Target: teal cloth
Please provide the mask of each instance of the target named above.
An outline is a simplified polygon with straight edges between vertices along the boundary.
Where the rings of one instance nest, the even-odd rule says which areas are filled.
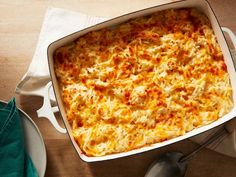
[[[23,130],[21,124],[20,116],[18,110],[16,106],[15,98],[14,98],[6,105],[0,103],[0,176],[3,177],[38,177],[37,171],[36,170],[31,159],[25,151],[24,146],[24,139]]]

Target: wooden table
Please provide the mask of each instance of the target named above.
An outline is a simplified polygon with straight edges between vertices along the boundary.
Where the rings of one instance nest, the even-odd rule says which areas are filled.
[[[15,87],[27,70],[32,58],[34,52],[46,9],[50,6],[63,8],[99,16],[112,17],[120,15],[128,12],[158,4],[161,0],[138,0],[134,1],[124,0],[73,0],[69,1],[57,0],[27,0],[21,1],[15,0],[5,1],[1,0],[0,5],[0,99],[4,100],[8,100],[15,95],[14,93]],[[197,145],[188,140],[183,141],[169,146],[141,154],[115,160],[93,163],[85,163],[78,157],[67,135],[58,133],[46,119],[38,119],[35,111],[42,105],[42,99],[38,97],[22,96],[17,96],[18,105],[27,113],[31,116],[41,131],[46,145],[47,153],[47,167],[46,176],[51,177],[57,177],[61,176],[70,177],[143,177],[149,164],[156,158],[158,154],[169,151],[180,151],[187,153],[194,149]],[[192,159],[189,165],[187,172],[186,177],[236,177],[236,159],[205,149]],[[235,14],[236,0],[221,1],[217,0],[209,0],[222,26],[230,27],[236,34],[236,12]]]

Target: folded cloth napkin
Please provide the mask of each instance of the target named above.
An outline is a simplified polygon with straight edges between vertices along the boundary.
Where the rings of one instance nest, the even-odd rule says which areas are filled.
[[[36,170],[31,159],[25,151],[24,146],[24,142],[23,131],[20,118],[17,107],[16,108],[15,98],[14,98],[6,105],[0,104],[0,160],[0,176],[3,177],[38,177],[37,171]]]
[[[23,77],[21,81],[16,88],[16,93],[20,94],[29,95],[34,95],[43,96],[42,90],[45,86],[50,80],[50,78],[47,57],[47,47],[53,42],[67,35],[85,28],[107,20],[107,18],[97,17],[90,16],[82,13],[74,12],[58,8],[48,8],[44,20],[40,34],[37,46],[31,63],[26,74]]]

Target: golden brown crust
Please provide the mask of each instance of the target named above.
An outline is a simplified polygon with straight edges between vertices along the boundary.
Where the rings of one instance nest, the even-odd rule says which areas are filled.
[[[189,131],[212,122],[230,111],[233,105],[231,98],[232,94],[229,78],[223,56],[208,19],[204,15],[193,9],[173,9],[163,11],[144,17],[137,18],[112,28],[108,28],[91,32],[79,38],[69,45],[59,48],[55,54],[55,70],[61,89],[62,98],[66,108],[67,119],[71,125],[74,138],[82,150],[89,156],[99,156],[127,151],[170,139],[184,134]]]

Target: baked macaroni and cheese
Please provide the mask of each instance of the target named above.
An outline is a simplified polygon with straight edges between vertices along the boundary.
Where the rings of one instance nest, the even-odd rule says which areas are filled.
[[[116,26],[90,32],[80,37],[70,44],[59,48],[54,54],[55,70],[65,108],[68,121],[71,127],[74,138],[83,152],[89,156],[99,156],[128,151],[183,135],[187,132],[215,121],[230,111],[233,107],[231,86],[228,71],[221,50],[207,17],[195,9],[173,9],[157,12],[151,15],[134,19]]]

